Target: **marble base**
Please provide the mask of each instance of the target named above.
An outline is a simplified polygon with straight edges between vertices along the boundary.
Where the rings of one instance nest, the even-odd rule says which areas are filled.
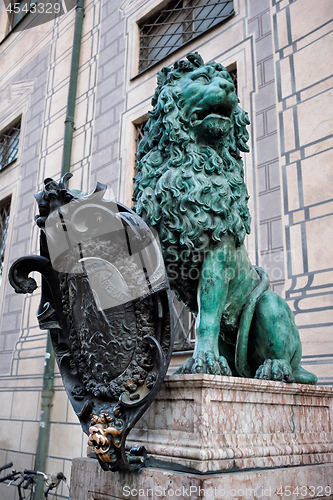
[[[144,445],[151,459],[151,464],[174,470],[185,470],[202,474],[220,471],[237,471],[246,469],[295,466],[315,464],[333,463],[333,394],[332,387],[316,386],[198,374],[196,375],[173,375],[167,377],[156,399],[128,436],[127,441],[128,447]]]
[[[161,498],[170,499],[180,498],[184,500],[200,500],[204,499],[213,500],[221,499],[228,500],[301,500],[318,499],[333,500],[333,464],[311,465],[305,466],[260,470],[245,471],[203,475],[178,472],[152,468],[144,469],[138,473],[104,472],[96,460],[88,458],[79,458],[73,460],[71,480],[70,500],[125,500],[146,499],[157,500]]]

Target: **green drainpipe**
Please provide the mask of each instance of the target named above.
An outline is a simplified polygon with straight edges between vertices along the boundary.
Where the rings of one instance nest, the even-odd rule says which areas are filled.
[[[64,142],[62,162],[61,176],[70,171],[70,166],[72,147],[72,143],[74,128],[74,116],[80,55],[82,32],[84,13],[84,0],[77,0],[74,33],[69,87],[65,125]],[[35,469],[40,471],[45,472],[49,446],[50,424],[50,415],[54,390],[53,387],[55,358],[49,331],[48,331],[43,382],[40,423],[36,454]],[[43,478],[38,475],[34,500],[43,500],[45,485]]]
[[[54,390],[54,370],[55,358],[49,331],[47,337],[47,343],[45,357],[43,381],[43,387],[41,395],[41,408],[38,439],[37,445],[35,465],[35,469],[40,471],[45,472],[47,455],[48,455],[50,428],[50,415]],[[44,497],[43,492],[45,488],[43,477],[38,476],[34,500],[42,500]]]
[[[84,14],[84,0],[77,0],[76,11],[74,34],[72,56],[68,97],[67,106],[67,111],[65,123],[64,145],[63,149],[62,166],[61,174],[62,176],[70,171],[70,166],[72,147],[72,143],[74,127],[74,116],[76,96],[79,65],[83,22]]]

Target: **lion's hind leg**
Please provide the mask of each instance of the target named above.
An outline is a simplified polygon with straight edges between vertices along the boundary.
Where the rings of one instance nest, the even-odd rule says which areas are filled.
[[[273,359],[266,359],[264,362],[257,370],[254,378],[259,379],[265,380],[282,381],[292,383],[295,381],[290,364],[285,360]]]
[[[287,382],[288,383],[298,383],[315,385],[317,382],[317,376],[314,374],[306,370],[299,365],[295,370],[292,370],[290,364],[284,360],[280,360],[276,359],[272,360],[268,358],[257,370],[255,376],[256,379],[270,380]]]
[[[309,384],[314,385],[316,384],[318,379],[316,375],[306,370],[301,366],[299,365],[297,369],[293,371],[293,375],[295,383]]]
[[[301,343],[297,327],[294,320],[294,317],[287,303],[278,295],[268,289],[258,301],[251,326],[250,341],[252,343],[251,358],[251,365],[257,368],[255,378],[261,379],[312,384],[316,383],[317,377],[313,374],[303,369],[300,365],[302,353]]]

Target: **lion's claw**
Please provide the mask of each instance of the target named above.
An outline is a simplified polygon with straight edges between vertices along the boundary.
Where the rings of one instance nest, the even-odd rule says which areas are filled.
[[[292,374],[291,369],[287,362],[283,360],[276,359],[270,360],[272,359],[267,359],[257,370],[254,378],[257,379],[279,381],[284,381],[282,382],[292,383],[294,382],[294,378]]]
[[[188,374],[192,373],[192,367],[194,363],[194,358],[188,358],[185,363],[183,367],[180,367],[184,370],[180,373]]]
[[[203,352],[205,351],[199,351],[196,357],[188,358],[183,366],[178,369],[174,374],[187,374],[191,373],[194,374],[201,373],[219,375],[224,375],[231,376],[232,373],[226,360],[223,356],[217,356],[211,351]]]
[[[232,372],[226,360],[223,356],[219,356],[218,360],[221,374],[229,376],[232,376]]]

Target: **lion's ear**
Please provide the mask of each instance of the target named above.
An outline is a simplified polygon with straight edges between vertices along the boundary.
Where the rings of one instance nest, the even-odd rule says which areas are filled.
[[[161,87],[165,85],[168,75],[171,70],[171,68],[167,67],[163,67],[161,71],[158,72],[157,77],[157,82],[159,87]]]
[[[193,52],[195,53],[188,53],[186,56],[186,57],[195,67],[199,67],[204,66],[204,62],[201,56],[198,52]]]

